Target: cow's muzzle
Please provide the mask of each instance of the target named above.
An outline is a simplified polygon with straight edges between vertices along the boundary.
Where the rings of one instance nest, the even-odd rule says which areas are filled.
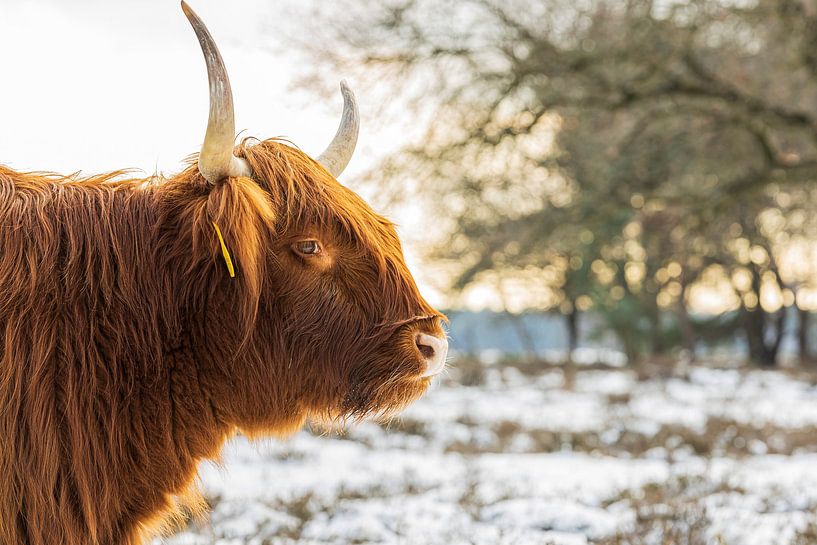
[[[448,350],[448,342],[444,334],[440,336],[417,332],[415,336],[415,344],[426,363],[426,367],[421,377],[430,377],[439,374],[445,367]]]

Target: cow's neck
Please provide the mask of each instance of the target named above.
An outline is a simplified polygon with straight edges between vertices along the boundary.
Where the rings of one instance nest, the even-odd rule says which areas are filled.
[[[217,457],[224,442],[233,432],[234,428],[225,422],[220,411],[211,398],[208,382],[216,378],[202,370],[201,362],[192,351],[186,348],[176,348],[165,353],[162,368],[156,380],[143,382],[136,390],[128,412],[131,427],[126,457],[118,462],[128,471],[120,471],[120,482],[116,484],[122,491],[127,509],[122,513],[120,523],[124,527],[131,526],[131,532],[140,532],[143,524],[136,525],[148,517],[154,519],[150,533],[177,519],[178,513],[197,509],[201,503],[193,486],[199,461]],[[133,533],[130,538],[136,542],[143,537]]]

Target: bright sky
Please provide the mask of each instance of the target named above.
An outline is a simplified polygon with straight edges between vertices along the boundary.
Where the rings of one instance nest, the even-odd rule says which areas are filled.
[[[149,174],[157,170],[170,173],[180,170],[183,158],[199,148],[205,131],[208,102],[205,65],[196,39],[176,0],[37,0],[1,0],[0,5],[0,60],[4,77],[0,89],[0,162],[16,169],[92,173],[131,167]],[[297,60],[304,57],[281,55],[282,44],[274,39],[284,31],[309,32],[302,21],[284,21],[274,16],[286,2],[189,0],[190,5],[204,20],[217,41],[230,74],[236,105],[236,127],[245,134],[263,138],[285,136],[311,155],[321,152],[334,135],[342,107],[340,92],[330,102],[292,87],[298,73]],[[407,133],[397,128],[390,131],[367,119],[367,98],[358,94],[363,119],[359,149],[342,179],[347,181],[374,164],[378,157],[405,144]],[[441,296],[432,287],[417,260],[421,242],[416,214],[389,211],[401,223],[408,261],[432,304],[441,304]],[[348,75],[336,74],[337,81]]]
[[[4,0],[0,6],[0,59],[8,82],[2,86],[0,146],[0,160],[16,168],[33,169],[100,171],[132,166],[150,173],[155,169],[174,172],[184,157],[198,148],[204,133],[208,100],[204,62],[194,35],[176,0],[129,0],[110,2],[102,0],[52,1]],[[292,90],[295,68],[283,55],[274,54],[276,21],[272,19],[269,1],[243,0],[229,4],[212,0],[191,0],[191,5],[207,23],[218,42],[230,72],[236,99],[237,128],[257,137],[287,136],[309,153],[319,153],[334,134],[342,105],[340,94],[330,103],[307,104],[311,97]],[[358,155],[352,165],[352,174],[364,166]],[[229,10],[228,5],[240,6],[240,10]]]

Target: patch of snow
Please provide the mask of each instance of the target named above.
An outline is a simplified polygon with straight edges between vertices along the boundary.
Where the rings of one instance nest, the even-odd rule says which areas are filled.
[[[645,485],[661,486],[675,479],[698,479],[711,489],[701,501],[708,524],[707,540],[735,545],[791,545],[796,533],[817,522],[817,454],[769,455],[776,445],[755,439],[746,440],[743,457],[702,457],[684,437],[703,433],[713,417],[753,426],[804,427],[817,425],[817,388],[782,373],[689,367],[686,378],[639,380],[629,371],[580,371],[571,390],[564,389],[564,373],[555,368],[530,377],[512,368],[489,367],[482,386],[461,386],[445,380],[390,425],[361,424],[342,436],[317,436],[303,431],[287,441],[251,442],[240,437],[226,445],[222,465],[204,464],[201,471],[202,488],[214,505],[209,521],[158,542],[176,545],[274,543],[297,545],[354,543],[444,545],[584,545],[632,529],[637,522],[635,502],[645,499]],[[638,452],[612,455],[604,448],[621,449],[628,437],[650,439],[668,425],[687,431]],[[572,437],[583,434],[593,447],[588,454],[570,443]],[[654,506],[671,518],[671,506]]]

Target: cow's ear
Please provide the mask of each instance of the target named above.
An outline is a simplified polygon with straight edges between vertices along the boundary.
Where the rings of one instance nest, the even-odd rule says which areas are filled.
[[[232,261],[235,271],[235,279],[240,282],[254,295],[260,295],[264,274],[266,247],[270,242],[271,226],[275,225],[275,216],[269,194],[250,178],[244,177],[234,177],[212,188],[208,196],[206,217],[200,227],[205,233],[210,232],[210,242],[209,247],[215,260],[222,266],[226,265],[225,261]],[[226,250],[229,254],[229,258],[223,255]]]

